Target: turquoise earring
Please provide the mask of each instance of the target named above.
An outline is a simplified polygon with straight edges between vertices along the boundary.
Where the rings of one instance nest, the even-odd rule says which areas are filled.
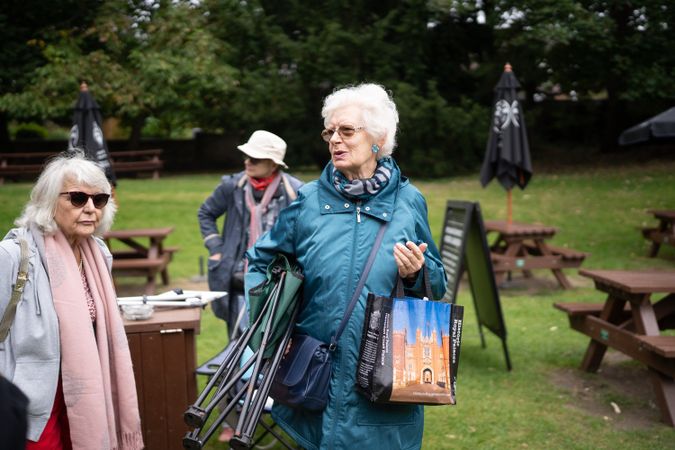
[[[377,144],[373,144],[371,148],[372,152],[374,153],[378,153],[380,149],[380,148]]]

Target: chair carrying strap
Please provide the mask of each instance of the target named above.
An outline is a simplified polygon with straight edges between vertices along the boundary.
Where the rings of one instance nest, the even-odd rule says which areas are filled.
[[[11,297],[6,309],[0,322],[0,342],[4,342],[8,334],[15,315],[17,305],[21,298],[28,278],[28,246],[26,240],[20,238],[19,241],[21,251],[20,262],[16,282],[12,291]]]
[[[331,339],[329,350],[334,351],[337,347],[337,342],[345,328],[362,290],[365,284],[366,280],[374,262],[375,257],[383,239],[383,237],[389,222],[385,222],[380,225],[376,239],[356,288],[349,304],[336,333]]]

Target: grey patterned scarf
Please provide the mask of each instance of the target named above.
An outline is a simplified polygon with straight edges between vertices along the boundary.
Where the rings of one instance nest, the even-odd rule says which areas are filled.
[[[393,163],[390,157],[386,157],[379,160],[373,177],[365,179],[348,180],[341,172],[333,167],[333,184],[336,190],[344,196],[352,200],[358,200],[365,201],[373,197],[383,188],[387,185],[391,177],[393,169]]]

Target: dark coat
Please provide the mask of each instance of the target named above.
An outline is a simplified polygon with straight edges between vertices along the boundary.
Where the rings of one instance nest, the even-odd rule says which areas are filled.
[[[242,260],[247,245],[245,238],[250,219],[244,198],[244,188],[245,184],[242,179],[246,175],[243,171],[236,174],[223,176],[220,184],[199,208],[198,217],[201,233],[210,255],[221,253],[221,259],[217,261],[208,259],[208,277],[209,289],[213,291],[230,291],[233,274],[238,262]],[[303,184],[300,180],[282,172],[282,181],[279,185],[278,194],[282,207],[288,206],[291,202],[284,185],[287,181],[295,194]],[[226,305],[216,300],[211,304],[217,317],[227,320]],[[216,222],[222,215],[226,215],[222,233],[219,232]]]
[[[28,399],[19,388],[1,375],[0,376],[0,420],[2,420],[0,427],[0,442],[4,448],[11,449],[19,449],[24,448],[26,441],[28,422]]]

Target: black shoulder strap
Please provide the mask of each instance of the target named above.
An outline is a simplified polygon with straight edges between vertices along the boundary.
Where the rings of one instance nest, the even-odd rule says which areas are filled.
[[[378,250],[381,245],[385,231],[388,226],[389,222],[385,222],[380,225],[373,248],[372,248],[363,272],[360,278],[351,300],[335,335],[331,339],[329,349],[332,351],[336,349],[338,341],[359,298],[361,291],[362,291]]]

